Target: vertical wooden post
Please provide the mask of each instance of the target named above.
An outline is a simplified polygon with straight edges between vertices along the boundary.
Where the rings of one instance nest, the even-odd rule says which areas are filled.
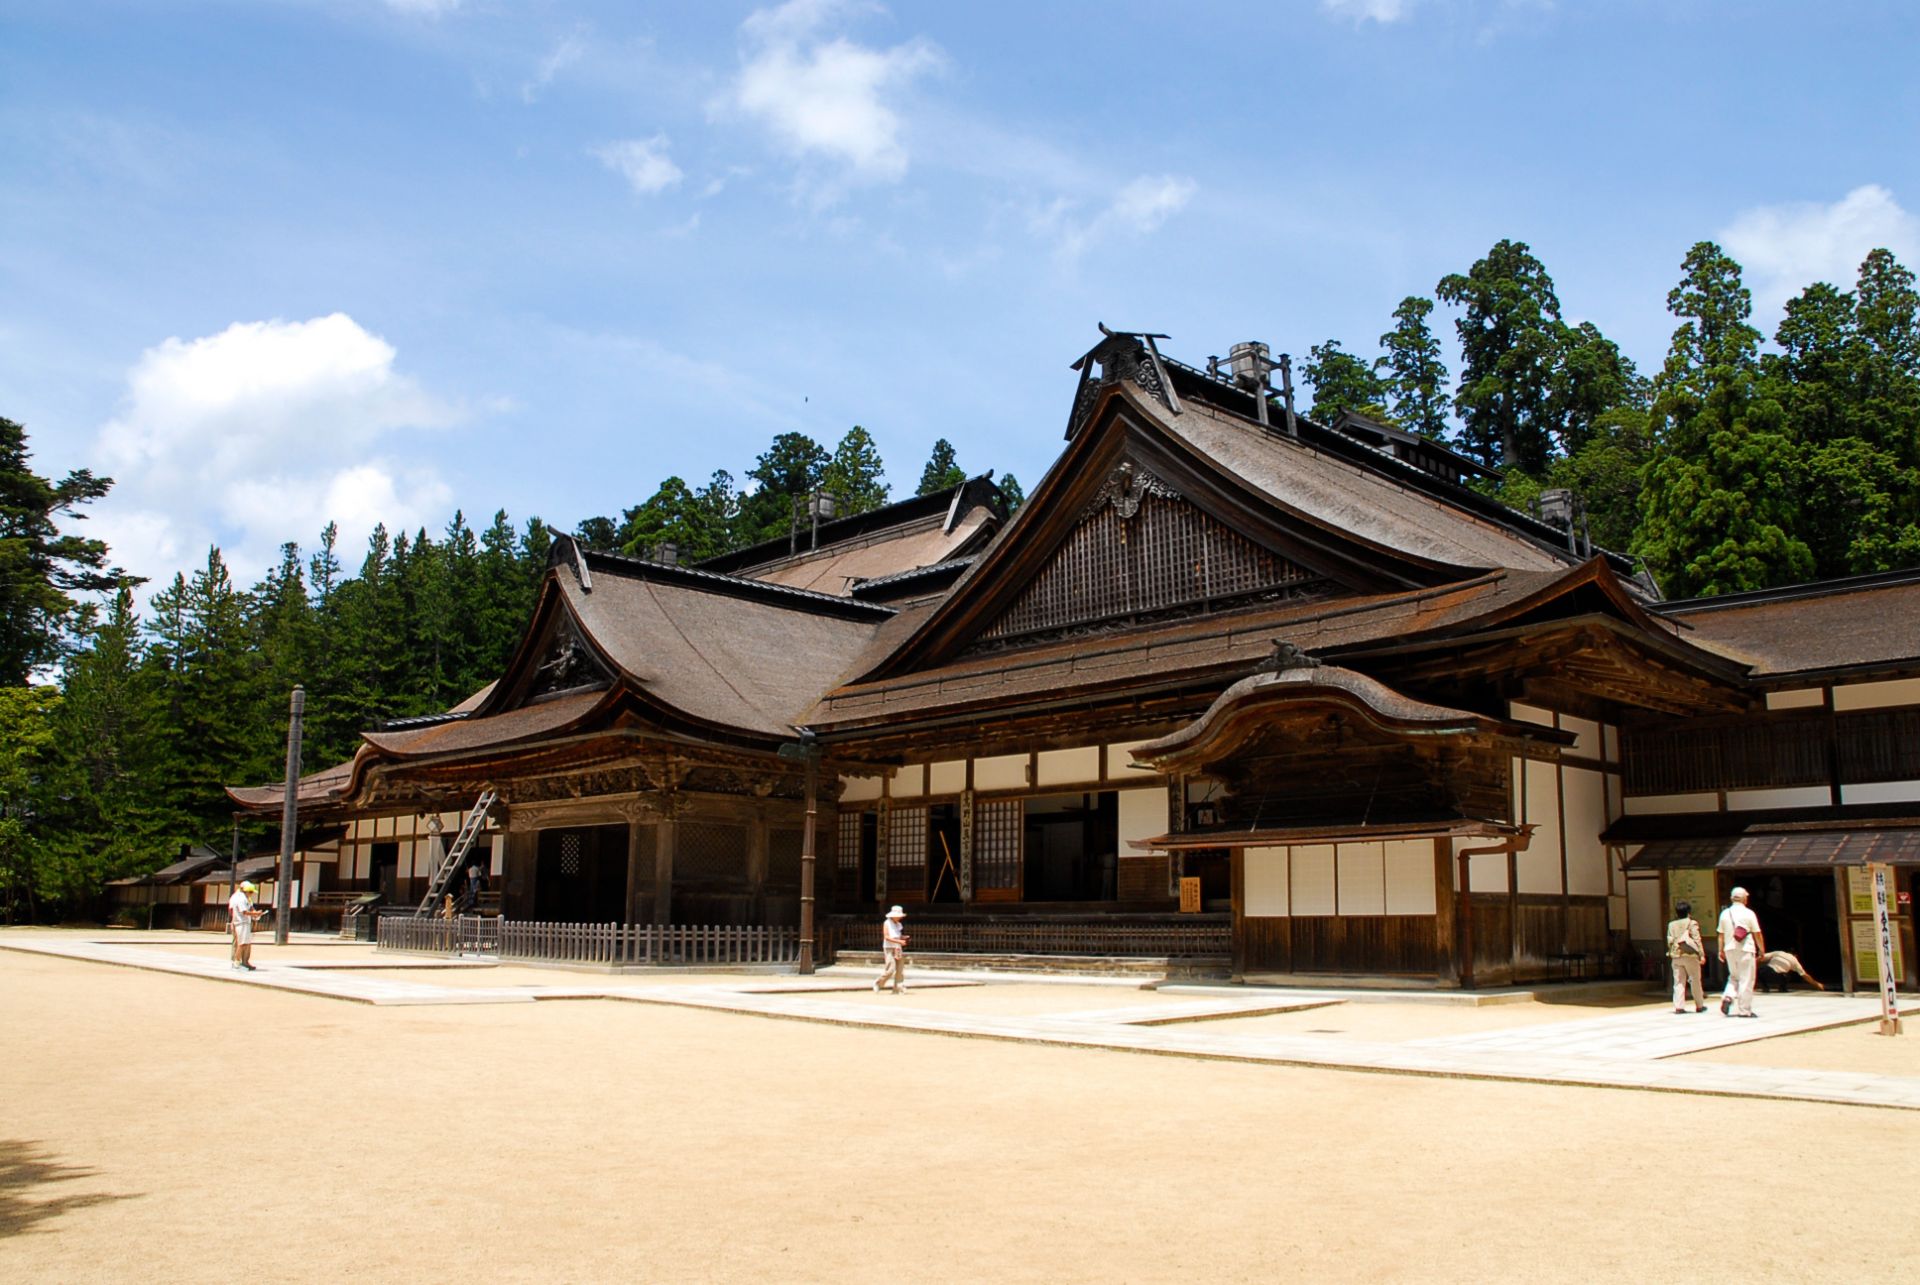
[[[1460,975],[1456,936],[1458,919],[1450,838],[1438,837],[1433,840],[1435,892],[1435,951],[1437,980],[1458,982]]]
[[[815,970],[813,954],[814,919],[814,889],[816,856],[818,756],[809,736],[803,743],[807,752],[805,763],[805,784],[806,804],[801,861],[800,915],[798,972],[803,975],[811,975]]]
[[[295,846],[298,814],[297,791],[300,772],[304,695],[303,687],[297,685],[291,692],[289,730],[287,743],[280,857],[275,892],[275,944],[284,946],[288,939],[293,854]]]
[[[642,841],[643,837],[642,824],[637,813],[629,816],[628,824],[627,865],[625,911],[625,923],[633,924],[639,921],[640,891],[642,878],[652,872],[643,872],[641,868]]]
[[[677,821],[667,816],[657,824],[653,878],[654,882],[654,908],[652,920],[656,925],[668,925],[671,921],[671,903],[674,859],[677,840]]]

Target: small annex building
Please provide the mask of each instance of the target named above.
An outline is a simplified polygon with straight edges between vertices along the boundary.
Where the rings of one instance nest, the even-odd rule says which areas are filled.
[[[1461,986],[1618,971],[1659,940],[1670,898],[1689,890],[1705,921],[1733,881],[1762,870],[1755,907],[1799,934],[1784,944],[1852,979],[1870,971],[1855,942],[1851,873],[1862,853],[1900,865],[1905,890],[1920,864],[1920,574],[1699,602],[1664,604],[1651,580],[1568,525],[1512,511],[1470,487],[1485,470],[1443,446],[1355,416],[1322,426],[1271,393],[1261,349],[1204,370],[1162,357],[1155,336],[1105,332],[1078,370],[1062,455],[1012,516],[988,476],[696,566],[604,554],[561,540],[522,644],[500,680],[456,711],[368,730],[354,759],[302,781],[302,823],[341,827],[313,895],[418,899],[464,809],[485,791],[496,798],[482,858],[508,920],[789,926],[799,921],[809,764],[817,781],[819,936],[826,951],[875,945],[878,911],[897,901],[914,912],[916,949],[972,954],[1176,955],[1214,959],[1238,976],[1366,973]],[[231,789],[241,809],[276,813],[279,789]]]

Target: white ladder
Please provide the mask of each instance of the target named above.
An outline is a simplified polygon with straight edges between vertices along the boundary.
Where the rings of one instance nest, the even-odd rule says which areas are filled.
[[[487,789],[481,793],[470,811],[466,814],[459,832],[434,873],[427,892],[417,910],[417,917],[426,916],[432,913],[436,904],[444,894],[455,872],[460,869],[486,823],[490,810],[497,798],[495,790]]]

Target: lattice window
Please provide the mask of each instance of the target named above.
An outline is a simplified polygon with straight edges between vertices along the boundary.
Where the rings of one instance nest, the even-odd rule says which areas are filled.
[[[974,810],[974,836],[973,881],[976,889],[1011,889],[1018,886],[1020,869],[1024,809],[1021,800],[976,802]]]
[[[573,878],[578,877],[582,870],[582,836],[576,833],[568,833],[561,836],[559,846],[559,870],[562,877]]]
[[[802,830],[776,829],[769,832],[767,882],[770,887],[795,888],[799,886],[804,834]]]
[[[862,821],[863,813],[858,811],[840,812],[838,820],[837,855],[837,866],[841,871],[857,872],[860,861]]]
[[[1123,518],[1115,507],[1104,503],[1087,515],[1011,607],[984,632],[987,639],[1007,638],[1095,622],[1218,605],[1251,596],[1305,594],[1323,587],[1323,582],[1306,569],[1268,551],[1184,500],[1148,495],[1132,518]]]
[[[892,871],[925,870],[928,842],[928,810],[924,807],[896,807],[889,815],[889,865]]]
[[[747,886],[748,832],[744,826],[718,823],[689,822],[678,825],[674,857],[674,881],[735,885],[743,887]]]

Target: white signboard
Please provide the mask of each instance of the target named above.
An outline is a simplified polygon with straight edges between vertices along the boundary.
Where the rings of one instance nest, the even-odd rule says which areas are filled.
[[[1899,1033],[1900,1029],[1896,990],[1897,967],[1894,946],[1894,929],[1890,911],[1890,868],[1882,863],[1870,866],[1873,921],[1879,957],[1884,964],[1878,971],[1883,1009],[1881,1032],[1888,1034]]]

